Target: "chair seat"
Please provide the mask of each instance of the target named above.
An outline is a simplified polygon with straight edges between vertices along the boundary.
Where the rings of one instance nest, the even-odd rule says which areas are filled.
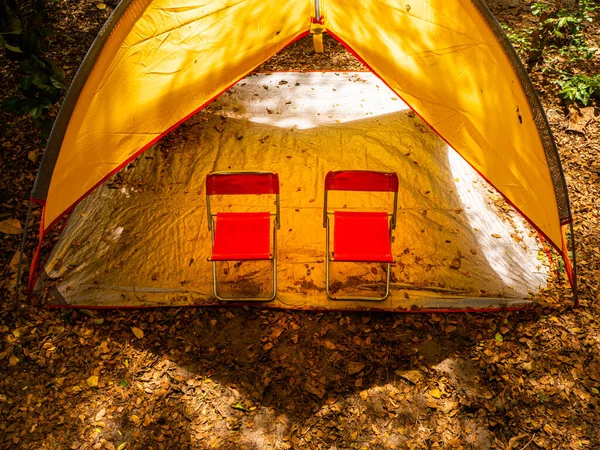
[[[363,262],[376,262],[389,263],[393,262],[389,229],[388,213],[382,212],[352,212],[334,211],[334,261]]]
[[[269,213],[257,213],[253,212],[231,213],[220,212],[216,214],[215,237],[211,259],[217,261],[246,260],[267,260],[271,258],[271,221]]]

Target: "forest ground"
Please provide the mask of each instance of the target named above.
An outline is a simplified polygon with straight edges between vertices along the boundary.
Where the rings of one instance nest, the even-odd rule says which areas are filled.
[[[242,448],[456,448],[475,449],[600,448],[600,296],[597,283],[600,266],[600,131],[598,107],[568,109],[560,99],[551,66],[557,62],[548,58],[531,71],[558,144],[574,212],[577,243],[581,308],[572,309],[572,293],[564,279],[552,284],[532,311],[494,314],[409,314],[276,312],[250,308],[216,309],[191,308],[132,311],[57,311],[21,303],[13,309],[15,258],[21,238],[18,234],[0,234],[0,449]],[[4,215],[24,223],[27,202],[44,144],[30,117],[0,112],[0,204]],[[48,8],[53,24],[48,53],[66,69],[69,82],[114,4],[111,0],[100,10],[93,1],[51,1]],[[331,39],[325,39],[325,55],[314,54],[310,38],[299,41],[266,63],[262,70],[362,70],[362,65]],[[527,2],[503,1],[489,4],[501,22],[516,31],[536,22]],[[0,98],[16,95],[16,64],[0,55]],[[600,18],[596,11],[593,23],[586,28],[586,38],[599,47]],[[599,54],[590,60],[575,63],[581,72],[598,73]],[[36,210],[27,244],[28,256],[35,247],[39,214]]]

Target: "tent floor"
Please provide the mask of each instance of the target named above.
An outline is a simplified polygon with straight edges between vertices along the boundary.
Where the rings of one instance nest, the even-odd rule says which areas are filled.
[[[45,267],[38,289],[50,292],[49,305],[72,307],[132,307],[213,305],[209,233],[207,227],[204,179],[210,171],[265,170],[280,173],[282,226],[278,233],[278,296],[264,306],[295,309],[366,309],[399,310],[414,308],[460,309],[523,305],[545,285],[550,274],[548,262],[535,232],[455,151],[450,148],[374,75],[367,73],[275,73],[249,76],[105,183],[77,206]],[[322,225],[323,183],[326,172],[341,169],[396,170],[400,179],[398,226],[394,233],[391,296],[384,301],[332,301],[325,294],[325,231]],[[236,295],[267,296],[272,282],[270,262],[218,263],[219,289]],[[339,295],[377,294],[383,290],[385,265],[341,263],[332,265],[332,282]],[[330,198],[331,208],[390,210],[390,194],[335,193]],[[272,208],[274,199],[251,196],[214,198],[213,211],[252,211]]]

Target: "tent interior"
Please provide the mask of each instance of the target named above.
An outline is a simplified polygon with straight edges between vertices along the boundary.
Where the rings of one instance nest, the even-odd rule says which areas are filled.
[[[211,238],[207,224],[205,178],[212,171],[270,171],[280,174],[281,228],[277,231],[278,291],[276,299],[261,306],[303,309],[345,309],[478,308],[525,305],[546,286],[553,272],[537,232],[460,155],[445,142],[388,87],[371,72],[278,72],[250,74],[98,187],[74,208],[59,240],[45,264],[37,289],[49,293],[49,305],[73,307],[219,305],[212,295]],[[397,172],[399,179],[398,220],[392,243],[394,261],[391,276],[391,295],[381,302],[329,300],[325,292],[326,237],[322,219],[325,175],[330,170],[371,170]],[[221,292],[245,296],[268,295],[272,282],[270,261],[219,262],[216,267]],[[333,263],[331,277],[337,295],[376,294],[384,288],[385,265],[363,263]],[[389,193],[334,192],[330,197],[330,205],[345,209],[389,211],[393,204]],[[218,196],[211,200],[211,209],[219,211],[256,211],[273,207],[272,196]]]

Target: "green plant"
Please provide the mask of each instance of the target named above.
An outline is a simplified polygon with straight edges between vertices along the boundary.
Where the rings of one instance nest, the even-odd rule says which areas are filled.
[[[596,75],[589,77],[583,74],[580,74],[568,77],[566,75],[563,79],[557,82],[561,90],[559,95],[565,100],[569,102],[578,102],[585,106],[593,99],[600,100],[600,75]]]
[[[542,2],[534,3],[531,8],[533,15],[539,17],[538,25],[531,35],[533,51],[530,60],[535,64],[541,57],[543,51],[546,46],[556,49],[561,56],[567,57],[572,61],[592,58],[597,49],[590,47],[584,35],[585,28],[593,19],[591,13],[599,8],[590,0],[580,0],[578,9],[558,8]]]
[[[533,32],[533,28],[528,28],[517,31],[513,29],[506,25],[502,24],[502,26],[510,42],[520,56],[524,56],[528,54],[531,50],[531,41],[530,37]]]
[[[60,98],[65,87],[65,72],[50,59],[45,56],[45,43],[49,31],[47,25],[48,17],[45,11],[45,0],[0,0],[0,44],[5,50],[7,58],[18,62],[18,70],[21,77],[17,87],[21,97],[8,98],[1,103],[3,109],[21,114],[29,113],[40,127],[44,127],[43,113],[53,106]]]

